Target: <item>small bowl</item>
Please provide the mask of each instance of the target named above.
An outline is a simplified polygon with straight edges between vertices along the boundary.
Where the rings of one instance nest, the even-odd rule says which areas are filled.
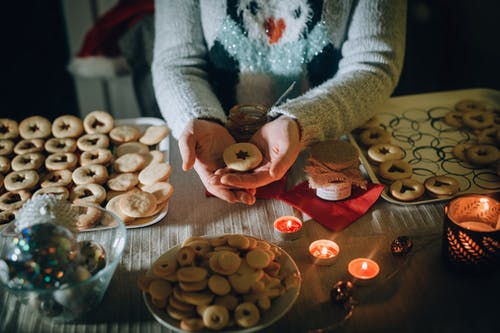
[[[76,234],[76,241],[89,240],[95,241],[103,247],[106,255],[106,265],[89,278],[80,282],[66,283],[57,288],[44,289],[40,288],[28,289],[14,288],[0,281],[0,288],[14,296],[22,303],[32,308],[45,318],[57,322],[63,322],[74,321],[100,304],[124,251],[127,237],[127,232],[124,223],[113,213],[98,206],[91,205],[102,211],[101,219],[106,219],[106,223],[111,226],[107,229],[98,231],[81,233]],[[5,258],[10,244],[14,235],[4,230],[0,234],[0,260]]]

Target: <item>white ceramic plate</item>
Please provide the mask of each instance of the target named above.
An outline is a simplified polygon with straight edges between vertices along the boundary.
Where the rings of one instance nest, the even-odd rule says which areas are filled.
[[[299,295],[301,283],[300,272],[296,264],[289,254],[282,249],[278,247],[283,254],[276,259],[280,264],[283,271],[290,273],[296,272],[299,276],[299,285],[295,288],[290,289],[284,294],[272,301],[270,310],[261,312],[261,317],[259,323],[255,327],[246,328],[221,330],[220,332],[229,333],[247,333],[259,331],[269,326],[278,320],[283,316],[291,309]],[[164,309],[160,309],[154,306],[149,295],[143,292],[143,299],[149,311],[160,324],[176,332],[186,332],[180,329],[179,325],[179,321],[172,318],[168,315]],[[157,259],[168,257],[173,257],[181,245],[178,245],[168,250]],[[213,330],[206,329],[198,332],[207,333],[213,333]],[[210,236],[210,238],[215,237],[219,236]]]

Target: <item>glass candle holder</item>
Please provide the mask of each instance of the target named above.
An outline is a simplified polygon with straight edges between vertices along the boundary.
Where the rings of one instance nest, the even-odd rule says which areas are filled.
[[[327,266],[333,264],[337,259],[340,249],[339,245],[333,241],[325,239],[320,239],[322,240],[317,240],[311,243],[309,247],[309,253],[311,257],[314,264],[321,266]]]
[[[468,272],[479,272],[490,271],[498,267],[500,260],[500,205],[494,198],[483,195],[471,194],[457,197],[453,199],[446,205],[444,210],[443,237],[442,247],[445,260],[456,270]]]
[[[268,116],[267,114],[268,110],[265,106],[256,104],[255,105],[249,104],[243,104],[239,105],[235,105],[230,109],[228,119],[226,126],[231,134],[237,142],[245,142],[249,141],[253,134],[268,121]]]
[[[301,236],[302,232],[303,222],[298,218],[294,216],[281,216],[274,221],[274,229],[275,233],[280,239],[284,241],[288,241],[297,239]]]

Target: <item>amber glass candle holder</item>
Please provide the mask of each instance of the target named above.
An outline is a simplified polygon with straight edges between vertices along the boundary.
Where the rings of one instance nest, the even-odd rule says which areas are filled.
[[[499,267],[500,261],[500,205],[494,198],[484,195],[470,194],[457,197],[448,202],[444,211],[443,252],[445,259],[454,269],[465,272],[477,273],[482,272],[491,271]]]

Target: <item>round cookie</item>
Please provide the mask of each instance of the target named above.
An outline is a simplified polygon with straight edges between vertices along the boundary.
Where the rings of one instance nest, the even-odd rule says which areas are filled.
[[[390,133],[384,129],[380,127],[372,127],[364,130],[360,133],[360,140],[362,144],[368,147],[373,145],[375,144],[386,143],[390,143],[391,137]]]
[[[13,139],[17,138],[19,134],[19,130],[17,121],[7,118],[0,118],[0,139]]]
[[[123,222],[124,224],[128,224],[134,220],[134,217],[129,216],[123,213],[122,209],[120,207],[120,201],[123,197],[127,195],[127,193],[123,193],[125,194],[120,194],[115,196],[107,201],[106,208],[108,210],[112,212],[118,216]]]
[[[55,170],[48,173],[43,176],[41,181],[40,184],[41,187],[57,186],[61,186],[66,187],[71,184],[72,180],[72,173],[70,170],[64,169],[62,170]]]
[[[119,173],[130,172],[137,172],[143,169],[146,164],[146,159],[143,155],[136,153],[128,153],[123,155],[122,155],[115,159],[113,163],[113,169]]]
[[[394,181],[390,186],[389,190],[391,195],[396,199],[400,201],[405,201],[405,202],[417,200],[425,193],[425,189],[422,183],[421,183],[416,180],[409,178],[405,178],[407,179],[402,179]]]
[[[83,122],[83,126],[86,133],[91,134],[99,133],[102,134],[107,134],[113,129],[114,125],[114,120],[112,116],[108,113],[104,111],[92,111],[84,118]]]
[[[68,170],[72,170],[78,165],[78,160],[77,156],[73,153],[53,153],[48,156],[45,160],[45,165],[46,169],[50,171],[61,170],[67,169]]]
[[[168,180],[169,177],[172,171],[172,168],[170,164],[163,162],[158,163],[152,163],[148,165],[148,166],[141,170],[138,176],[140,183],[146,185],[151,185],[158,182]]]
[[[14,147],[15,144],[13,140],[9,139],[0,139],[0,156],[7,156],[13,153]]]
[[[89,184],[93,183],[101,185],[107,181],[108,177],[108,172],[105,166],[97,164],[89,164],[87,165],[78,167],[73,171],[72,176],[73,182],[78,185],[83,184]]]
[[[466,160],[465,155],[465,151],[469,148],[473,146],[473,144],[465,142],[466,143],[460,143],[455,146],[452,150],[453,155],[459,160],[461,161],[465,161]]]
[[[426,179],[424,183],[425,188],[430,196],[437,198],[444,198],[452,196],[457,193],[460,189],[459,183],[455,178],[448,176],[433,176]]]
[[[114,191],[122,191],[122,192],[130,190],[136,186],[139,182],[137,174],[133,173],[122,173],[118,174],[113,174],[107,182],[107,187]]]
[[[7,191],[32,190],[37,184],[39,180],[39,176],[37,172],[33,170],[23,170],[21,171],[15,171],[11,172],[5,176],[4,182],[4,186]]]
[[[109,133],[110,138],[113,143],[118,144],[129,142],[136,141],[140,138],[142,134],[139,128],[135,126],[131,125],[121,125],[112,129]]]
[[[500,159],[500,153],[499,149],[492,145],[473,145],[466,149],[464,154],[467,161],[473,164],[478,165],[488,165],[492,164]]]
[[[19,141],[14,147],[14,153],[20,155],[20,154],[38,152],[42,152],[44,149],[44,142],[46,142],[42,139],[26,139]]]
[[[52,126],[52,133],[55,138],[76,138],[80,136],[83,132],[83,123],[81,119],[73,115],[63,115],[58,117],[53,121]]]
[[[487,109],[486,105],[484,105],[481,101],[470,99],[463,99],[465,100],[461,100],[455,104],[455,110],[456,110],[460,112],[481,111],[486,111]]]
[[[405,154],[401,147],[388,143],[383,143],[379,144],[371,145],[367,152],[368,156],[370,160],[373,164],[377,165],[383,162],[391,160],[400,160],[404,158]]]
[[[248,252],[245,257],[248,265],[253,268],[258,269],[262,269],[266,267],[270,264],[271,260],[271,256],[269,255],[268,251],[261,249],[255,249]]]
[[[15,220],[16,216],[15,215],[15,210],[6,210],[0,212],[0,226],[5,225]]]
[[[116,147],[115,156],[118,157],[128,153],[137,153],[142,155],[147,154],[148,154],[150,150],[148,146],[142,143],[138,142],[128,142],[126,143],[120,144],[120,145]]]
[[[251,170],[257,167],[261,163],[262,159],[262,154],[257,146],[251,143],[245,142],[233,144],[226,148],[223,153],[223,158],[226,165],[229,169],[243,172]]]
[[[382,180],[390,182],[397,180],[408,178],[412,177],[412,168],[406,161],[400,160],[392,160],[381,163],[379,167],[378,173]]]
[[[487,128],[494,124],[494,116],[492,113],[480,111],[470,111],[463,114],[462,118],[464,125],[470,128],[479,130]]]
[[[227,326],[229,319],[229,314],[228,309],[224,307],[219,305],[211,305],[207,307],[203,313],[203,322],[206,327],[212,330],[220,330]]]
[[[100,148],[105,149],[109,147],[109,138],[107,135],[99,133],[89,133],[91,134],[86,134],[80,137],[77,141],[77,147],[82,151],[87,151],[96,149]]]
[[[0,156],[0,174],[4,174],[6,173],[10,170],[11,164],[10,160],[8,157],[4,156]]]
[[[27,118],[26,118],[19,123],[19,132],[20,136],[24,139],[36,139],[38,138],[43,139],[49,137],[51,134],[51,125],[50,121],[46,118],[42,116],[32,116]]]
[[[76,141],[75,139],[69,138],[51,138],[46,141],[44,146],[46,151],[50,153],[71,153],[75,152],[77,148]]]
[[[16,171],[27,170],[36,170],[40,169],[44,162],[44,156],[40,153],[28,153],[24,154],[15,156],[12,160],[11,165],[12,170]]]
[[[76,186],[72,188],[70,195],[70,201],[76,204],[87,203],[91,203],[102,204],[106,198],[106,191],[104,187],[98,184],[81,184]]]
[[[120,200],[120,207],[124,214],[133,217],[145,217],[149,216],[154,212],[157,205],[155,196],[151,193],[139,191],[135,191],[127,194],[123,196]]]
[[[457,111],[451,111],[446,114],[444,118],[444,122],[450,126],[457,128],[461,128],[464,126],[463,119],[463,112]]]
[[[234,319],[238,326],[246,328],[251,327],[256,325],[260,319],[260,314],[259,310],[256,305],[250,302],[246,302],[239,304],[236,308],[234,312]]]
[[[143,135],[139,138],[139,142],[140,142],[147,145],[154,145],[160,143],[164,138],[168,136],[169,132],[169,128],[163,125],[153,125],[148,127],[147,126],[146,130]]]
[[[231,290],[231,286],[229,282],[225,277],[220,275],[214,274],[208,279],[208,287],[215,295],[222,296],[229,294]]]
[[[79,230],[83,230],[95,227],[98,221],[102,214],[102,212],[97,208],[84,205],[73,204],[72,207],[76,208],[77,214],[77,218],[76,225]]]
[[[62,186],[46,186],[48,187],[43,187],[39,189],[33,193],[32,197],[34,197],[46,194],[50,194],[55,196],[60,200],[67,200],[69,197],[69,192],[67,188]]]
[[[0,197],[0,210],[8,210],[12,211],[20,209],[27,200],[31,198],[31,192],[24,190],[18,190],[14,191],[4,192]]]
[[[173,187],[170,183],[166,182],[158,182],[150,185],[146,185],[142,187],[142,191],[148,192],[153,194],[156,198],[158,204],[168,201],[172,195],[174,191]]]
[[[193,248],[189,246],[183,246],[177,251],[176,255],[176,259],[180,266],[184,267],[185,266],[189,266],[193,264],[196,254]]]
[[[113,156],[110,150],[108,149],[101,148],[98,148],[94,149],[82,152],[80,156],[80,165],[83,166],[90,164],[97,164],[106,165],[112,160]]]
[[[205,326],[202,319],[200,318],[183,318],[180,322],[179,326],[182,330],[190,332],[194,332],[204,330]]]

